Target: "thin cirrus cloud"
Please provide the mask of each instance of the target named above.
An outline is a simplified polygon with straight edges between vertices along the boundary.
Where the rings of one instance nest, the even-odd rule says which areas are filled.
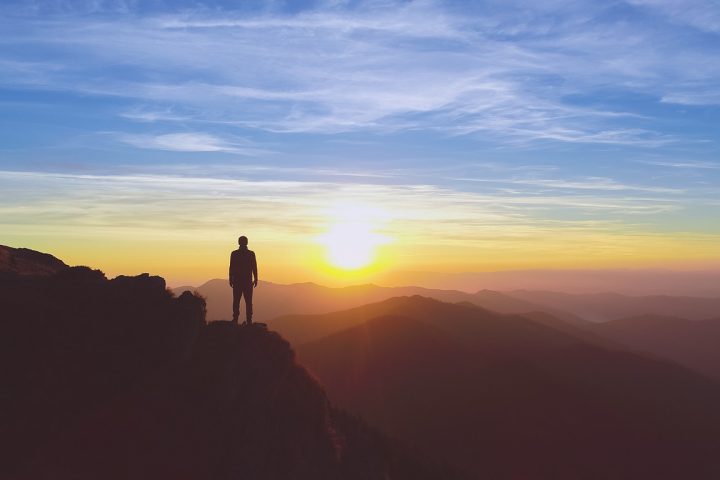
[[[523,231],[533,232],[536,228],[563,225],[577,230],[589,227],[586,233],[590,234],[604,224],[620,230],[632,228],[633,220],[624,225],[618,221],[622,216],[674,210],[675,203],[666,199],[634,195],[618,198],[609,196],[580,194],[574,192],[515,195],[504,194],[501,189],[484,193],[464,192],[427,184],[377,184],[365,182],[336,182],[329,180],[302,181],[290,178],[279,180],[238,179],[141,173],[130,175],[72,174],[0,171],[0,185],[12,195],[0,208],[0,215],[8,226],[22,228],[28,216],[42,216],[53,226],[73,229],[107,227],[121,230],[141,227],[149,231],[170,231],[231,225],[238,217],[238,211],[212,208],[220,201],[243,206],[242,219],[277,236],[321,229],[327,218],[327,209],[349,199],[359,204],[374,206],[386,212],[394,235],[423,237],[438,221],[447,232],[433,241],[441,241],[446,234],[491,236],[503,232],[519,235]],[[575,215],[549,219],[543,213],[536,217],[537,210],[557,208],[575,211]],[[600,217],[587,221],[597,212],[613,212],[617,219],[609,223]],[[135,207],[141,205],[144,213],[139,218]],[[148,187],[153,189],[153,196],[146,195]],[[486,230],[491,225],[493,234]]]
[[[629,3],[655,10],[675,22],[682,23],[704,31],[713,32],[720,32],[720,8],[715,0],[629,0]]]
[[[217,122],[273,132],[330,133],[375,130],[391,131],[424,129],[458,134],[577,143],[599,143],[655,147],[679,140],[657,124],[637,118],[631,105],[591,105],[567,100],[582,93],[612,89],[631,94],[651,95],[668,102],[690,97],[698,105],[713,97],[712,89],[720,75],[720,67],[713,67],[713,51],[696,47],[690,56],[682,40],[693,32],[676,32],[675,42],[669,42],[657,24],[668,10],[676,18],[673,2],[635,1],[635,8],[661,13],[630,23],[610,7],[582,1],[575,6],[517,1],[482,11],[458,12],[442,2],[413,2],[361,3],[359,7],[318,8],[294,13],[271,10],[247,13],[203,9],[135,15],[68,17],[22,18],[23,29],[11,28],[4,45],[22,45],[61,52],[83,60],[57,68],[40,71],[35,64],[32,75],[7,70],[6,84],[31,82],[36,86],[132,99],[142,108],[161,112],[169,106],[182,106],[190,120]],[[144,121],[177,121],[172,115],[145,115]],[[108,77],[103,70],[119,67],[120,76]],[[705,8],[696,0],[693,19]],[[517,16],[518,7],[527,13]]]
[[[628,184],[621,183],[609,178],[597,177],[589,177],[578,179],[527,178],[517,178],[497,179],[462,177],[451,177],[452,180],[461,181],[491,183],[514,185],[523,185],[561,190],[587,190],[611,192],[644,192],[668,194],[680,194],[685,192],[682,189]]]
[[[155,135],[141,134],[119,134],[115,137],[120,141],[139,148],[180,152],[221,152],[248,155],[257,155],[266,151],[252,147],[249,143],[224,139],[214,135],[195,132],[185,132]]]
[[[720,169],[720,162],[699,161],[677,160],[641,160],[638,162],[648,165],[686,169],[715,170]]]

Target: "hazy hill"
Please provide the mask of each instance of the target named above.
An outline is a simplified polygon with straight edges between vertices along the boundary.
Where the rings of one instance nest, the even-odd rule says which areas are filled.
[[[448,304],[425,298],[415,297],[390,300],[347,312],[347,317],[371,319],[298,348],[299,357],[326,387],[331,398],[389,432],[491,479],[632,479],[719,478],[720,464],[712,446],[720,440],[720,386],[677,365],[595,345],[590,341],[519,316],[500,315],[470,306]]]
[[[659,357],[667,358],[714,378],[720,380],[720,318],[698,321],[685,320],[680,318],[655,315],[644,315],[589,326],[593,333],[638,351],[650,353]]]
[[[383,287],[375,285],[362,285],[339,288],[324,287],[313,283],[305,283],[285,285],[268,282],[260,282],[258,287],[254,292],[255,321],[266,321],[282,315],[328,313],[384,300],[393,297],[419,295],[453,303],[467,301],[491,310],[503,313],[522,313],[537,310],[543,310],[556,316],[570,321],[577,320],[575,316],[559,309],[540,305],[501,293],[487,290],[480,291],[474,294],[453,290],[435,290],[418,287]],[[207,300],[208,320],[225,319],[232,317],[232,291],[226,280],[214,279],[198,287],[179,287],[172,289],[177,295],[185,291],[196,291]]]
[[[330,405],[321,387],[295,362],[293,352],[281,336],[256,328],[243,328],[224,322],[204,323],[204,301],[187,292],[178,298],[166,290],[164,279],[145,275],[107,280],[100,271],[75,266],[51,275],[29,279],[17,275],[0,279],[0,329],[0,378],[3,386],[0,401],[0,477],[23,479],[279,479],[464,479],[451,468],[422,457]]]
[[[581,326],[581,320],[600,322],[647,314],[665,315],[698,320],[717,317],[720,312],[720,298],[671,296],[631,296],[614,293],[572,294],[557,292],[520,290],[507,292],[484,290],[473,293],[451,290],[429,289],[411,286],[403,287],[383,287],[375,285],[362,285],[340,288],[332,288],[310,283],[284,285],[261,281],[254,293],[255,320],[265,322],[280,316],[298,314],[320,314],[343,310],[395,297],[419,295],[451,303],[468,302],[499,313],[513,313],[544,312],[572,325]],[[177,295],[187,290],[198,292],[207,300],[208,320],[231,318],[232,291],[226,280],[215,279],[197,287],[180,287],[172,289]]]
[[[528,301],[540,306],[539,309],[561,309],[584,319],[595,322],[601,322],[648,314],[678,317],[693,320],[701,320],[717,317],[720,312],[720,298],[658,295],[654,296],[630,296],[613,293],[581,294],[570,294],[557,292],[539,291],[519,291],[507,292],[510,296]]]
[[[634,296],[658,295],[720,297],[720,268],[701,270],[633,269],[560,269],[510,270],[490,272],[442,273],[434,272],[389,272],[378,279],[379,283],[394,285],[412,284],[437,289],[455,289],[465,291],[488,289],[499,291],[527,290],[534,291],[556,291],[581,294],[603,292],[617,292]]]
[[[427,311],[416,311],[428,307],[447,304],[442,302],[428,303],[422,303],[418,301],[407,301],[411,298],[428,300],[428,297],[416,296],[410,297],[396,297],[342,311],[315,315],[288,315],[275,318],[271,322],[272,328],[278,331],[294,345],[298,345],[321,338],[344,329],[364,323],[376,317],[386,315],[396,315],[403,316],[411,313],[424,316],[431,315],[432,307]],[[501,322],[506,318],[520,318],[518,314],[502,314],[485,309],[471,302],[455,304],[466,310],[474,310],[474,318],[469,321],[474,322],[476,317],[491,318],[495,321]],[[523,317],[522,321],[529,325],[533,332],[537,333],[537,322],[530,322]]]

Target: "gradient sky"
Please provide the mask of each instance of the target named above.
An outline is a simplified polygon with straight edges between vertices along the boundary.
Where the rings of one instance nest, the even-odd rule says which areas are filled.
[[[720,266],[720,5],[716,0],[538,1],[319,1],[315,2],[3,1],[0,7],[0,243],[48,251],[73,264],[89,264],[111,275],[148,271],[163,275],[174,284],[225,276],[228,255],[239,233],[247,234],[260,262],[262,279],[281,281],[355,282],[386,270],[460,272],[536,268],[707,268]],[[374,267],[355,274],[340,274],[326,265],[321,238],[336,222],[365,221],[381,239]]]

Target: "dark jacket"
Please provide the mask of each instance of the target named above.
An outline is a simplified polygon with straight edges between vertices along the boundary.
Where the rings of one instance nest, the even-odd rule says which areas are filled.
[[[248,285],[253,282],[253,278],[257,279],[257,266],[255,253],[246,248],[239,248],[231,253],[229,272],[229,279],[233,284],[244,285]]]

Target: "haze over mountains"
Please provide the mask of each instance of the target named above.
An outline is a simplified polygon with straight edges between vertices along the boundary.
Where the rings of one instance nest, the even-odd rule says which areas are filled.
[[[586,320],[593,322],[602,322],[646,314],[672,316],[693,320],[702,320],[717,317],[720,312],[720,297],[674,296],[663,295],[643,296],[630,296],[613,293],[579,294],[568,294],[560,292],[534,291],[512,291],[510,295],[541,306],[545,309],[555,309],[560,307]]]
[[[370,284],[338,288],[325,287],[312,283],[306,283],[285,285],[261,281],[254,293],[255,317],[257,321],[264,321],[281,315],[299,313],[324,313],[349,308],[398,296],[422,295],[453,303],[467,301],[475,303],[480,302],[488,308],[505,313],[516,313],[544,309],[564,318],[573,319],[574,315],[548,307],[544,307],[525,300],[510,297],[499,292],[483,291],[472,294],[460,291],[429,289],[418,287],[382,287]],[[198,287],[178,287],[173,289],[177,295],[187,290],[195,291],[206,299],[208,307],[208,320],[223,319],[231,317],[232,292],[226,280],[214,279]]]
[[[391,272],[378,277],[378,283],[393,285],[419,285],[429,288],[474,291],[485,289],[504,291],[523,290],[559,291],[570,293],[583,293],[616,292],[632,296],[660,295],[714,297],[720,297],[720,269],[714,268],[691,270],[646,269],[547,269],[457,273],[419,272]]]
[[[675,317],[656,315],[643,315],[588,326],[590,331],[598,336],[615,342],[635,351],[649,353],[658,357],[666,358],[720,381],[720,318],[698,321],[685,320]]]
[[[311,314],[332,312],[382,300],[397,296],[421,295],[452,303],[469,302],[488,309],[503,313],[520,313],[543,311],[569,322],[581,320],[600,322],[647,314],[667,315],[696,320],[713,318],[720,315],[720,297],[642,296],[631,296],[614,293],[576,294],[542,291],[514,291],[502,292],[487,290],[471,293],[455,290],[428,289],[420,287],[383,287],[371,284],[339,288],[325,287],[311,283],[284,285],[267,282],[261,282],[254,295],[256,319],[262,322],[284,314]],[[214,279],[198,287],[179,287],[172,290],[178,294],[186,290],[197,291],[208,301],[208,320],[230,318],[231,312],[232,292],[226,280]]]

